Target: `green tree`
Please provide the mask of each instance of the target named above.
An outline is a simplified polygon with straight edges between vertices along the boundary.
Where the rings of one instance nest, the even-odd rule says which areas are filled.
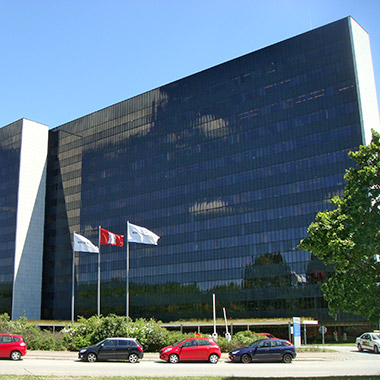
[[[299,248],[311,252],[326,264],[333,264],[334,268],[327,281],[322,284],[322,290],[332,316],[340,312],[345,312],[359,315],[376,322],[380,317],[380,262],[377,262],[377,258],[380,253],[380,134],[372,130],[372,143],[367,146],[361,146],[358,151],[349,153],[350,158],[355,162],[354,166],[346,171],[344,178],[346,183],[342,197],[335,196],[330,202],[336,207],[331,211],[318,212],[315,221],[308,227],[308,237],[301,241]]]

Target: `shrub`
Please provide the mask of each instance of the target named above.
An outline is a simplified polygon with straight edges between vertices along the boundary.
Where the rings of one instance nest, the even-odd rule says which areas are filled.
[[[145,341],[139,343],[143,344],[144,350],[150,352],[156,352],[167,345],[168,340],[169,336],[169,331],[162,327],[155,320],[151,319],[148,321],[141,320],[142,324],[142,330],[145,336]]]
[[[263,336],[255,334],[254,332],[248,330],[246,331],[241,331],[235,334],[232,339],[231,341],[227,341],[224,337],[219,337],[217,343],[218,343],[220,347],[222,352],[228,352],[235,349],[247,346],[253,342],[259,340],[263,339]]]
[[[37,335],[31,336],[27,339],[24,337],[29,349],[33,350],[58,351],[65,349],[63,338],[63,334],[59,333],[55,333],[48,331],[40,331]]]
[[[22,335],[27,345],[29,350],[61,350],[65,349],[64,338],[64,333],[53,333],[49,331],[42,331],[35,325],[28,322],[27,318],[22,317],[18,320],[12,321],[7,313],[0,315],[0,333],[5,333]]]
[[[222,352],[228,352],[236,348],[237,346],[236,342],[233,338],[231,341],[229,341],[224,337],[220,336],[222,337],[218,337],[217,344],[219,345]]]
[[[0,314],[0,333],[3,334],[8,333],[9,331],[10,320],[10,316],[6,313],[2,314]]]
[[[166,344],[163,346],[169,346],[173,345],[178,342],[184,339],[195,336],[193,335],[195,334],[180,333],[182,332],[175,330],[171,330],[173,331],[168,331],[168,334]]]
[[[93,345],[109,337],[128,337],[137,339],[146,352],[156,352],[166,346],[172,345],[181,340],[194,336],[194,334],[184,334],[179,331],[170,331],[160,326],[160,322],[153,319],[147,320],[142,318],[132,321],[132,319],[112,314],[105,317],[101,316],[93,316],[87,319],[80,317],[77,322],[69,325],[64,329],[58,333],[49,331],[41,331],[38,326],[30,323],[23,317],[16,321],[10,320],[9,314],[0,314],[0,333],[10,333],[22,335],[30,350],[66,350],[75,351],[87,346]],[[228,341],[223,337],[219,337],[217,342],[221,348],[222,352],[227,352],[239,347],[249,345],[251,342],[263,338],[251,331],[242,331],[235,334],[232,340]]]
[[[129,318],[114,315],[110,315],[105,317],[100,317],[94,316],[88,319],[79,318],[78,322],[69,326],[64,329],[65,335],[64,341],[67,349],[72,350],[77,350],[83,347],[95,344],[109,337],[127,337],[137,339],[143,347],[145,351],[157,351],[168,344],[170,334],[166,329],[162,328],[158,322],[152,319],[148,320],[142,319],[138,319],[134,322]]]

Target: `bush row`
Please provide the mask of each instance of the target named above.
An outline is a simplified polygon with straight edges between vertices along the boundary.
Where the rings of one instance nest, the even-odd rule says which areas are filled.
[[[162,348],[172,344],[188,337],[193,337],[195,334],[184,334],[179,331],[170,331],[160,326],[160,322],[154,320],[138,319],[134,321],[129,318],[115,315],[103,316],[96,316],[86,319],[81,317],[77,322],[69,325],[59,332],[52,332],[48,330],[42,330],[36,325],[30,322],[24,317],[14,321],[10,320],[9,314],[0,314],[0,333],[8,333],[22,335],[30,350],[46,350],[59,351],[63,350],[76,351],[83,347],[89,346],[95,344],[108,337],[125,337],[136,338],[143,347],[145,352],[157,352]],[[237,332],[230,341],[223,337],[219,337],[217,342],[221,348],[222,352],[227,352],[233,349],[247,345],[253,341],[263,338],[250,331]]]

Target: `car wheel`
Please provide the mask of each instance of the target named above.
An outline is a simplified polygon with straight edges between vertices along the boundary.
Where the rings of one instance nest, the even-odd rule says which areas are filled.
[[[292,355],[290,354],[285,354],[282,359],[284,363],[291,363],[293,359]]]
[[[177,354],[170,354],[168,361],[171,363],[177,363],[179,362],[179,358]]]
[[[377,354],[379,353],[379,349],[377,345],[375,345],[374,348],[374,353]]]
[[[19,351],[12,351],[10,355],[10,359],[16,361],[16,360],[20,360],[22,355],[21,354]]]
[[[138,362],[139,358],[137,354],[133,353],[129,355],[128,359],[130,363],[134,363]]]
[[[211,354],[209,357],[208,361],[213,364],[216,364],[218,362],[219,358],[220,357],[216,354]]]
[[[90,362],[96,362],[97,360],[97,355],[94,353],[88,353],[86,357],[87,361]]]
[[[361,352],[363,350],[361,345],[359,342],[357,345],[358,352],[359,350]]]
[[[247,364],[245,363],[250,363],[251,361],[251,356],[248,354],[243,354],[241,358],[241,362]]]

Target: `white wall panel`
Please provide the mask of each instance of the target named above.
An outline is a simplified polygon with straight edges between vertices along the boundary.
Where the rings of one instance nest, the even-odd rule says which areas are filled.
[[[357,85],[362,123],[364,128],[365,144],[368,145],[371,141],[371,129],[375,129],[378,133],[380,130],[379,113],[375,82],[374,72],[373,68],[369,36],[365,30],[354,20],[349,18],[351,34],[355,68],[357,75]]]
[[[48,137],[48,126],[24,119],[22,129],[22,136],[20,158],[19,181],[17,208],[16,237],[12,310],[12,320],[24,315],[31,320],[39,320],[41,312],[42,263],[43,255],[44,221],[46,177],[46,168]]]

